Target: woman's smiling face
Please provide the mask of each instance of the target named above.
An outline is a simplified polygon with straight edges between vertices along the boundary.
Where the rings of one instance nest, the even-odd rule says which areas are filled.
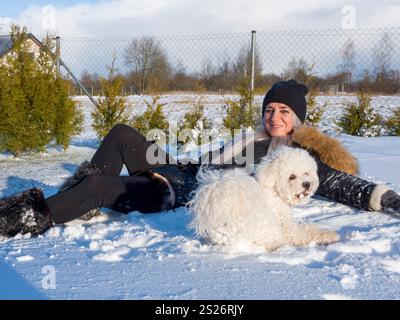
[[[267,105],[265,110],[264,119],[264,126],[268,134],[272,137],[276,137],[289,135],[293,129],[294,125],[293,117],[291,108],[286,105],[282,103],[272,102]]]

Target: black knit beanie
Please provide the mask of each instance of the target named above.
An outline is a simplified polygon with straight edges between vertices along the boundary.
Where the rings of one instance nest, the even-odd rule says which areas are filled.
[[[301,121],[303,123],[306,117],[306,111],[307,109],[305,96],[308,92],[308,88],[303,84],[299,83],[292,79],[292,80],[278,82],[273,84],[272,88],[268,91],[263,101],[262,108],[262,116],[264,116],[265,110],[267,105],[272,102],[282,103],[290,107]]]

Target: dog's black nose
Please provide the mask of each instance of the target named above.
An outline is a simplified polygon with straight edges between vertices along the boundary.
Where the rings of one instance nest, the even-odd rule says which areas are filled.
[[[302,185],[304,188],[308,190],[309,189],[311,184],[309,183],[311,182],[305,181],[307,182],[303,182]]]

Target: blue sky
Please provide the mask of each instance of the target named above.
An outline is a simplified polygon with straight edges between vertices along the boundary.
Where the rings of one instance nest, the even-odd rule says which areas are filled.
[[[2,0],[0,4],[0,33],[7,34],[13,23],[27,27],[29,31],[40,38],[50,31],[61,36],[63,47],[63,57],[78,75],[84,68],[92,72],[91,66],[101,61],[102,66],[109,64],[115,52],[123,52],[118,56],[122,62],[124,46],[112,41],[105,45],[86,42],[79,42],[79,38],[90,37],[137,37],[145,35],[162,36],[208,34],[243,33],[242,42],[248,43],[251,30],[257,30],[257,38],[260,45],[263,38],[262,31],[279,30],[335,30],[327,41],[314,42],[310,49],[306,38],[301,37],[286,47],[291,49],[284,52],[280,49],[281,41],[264,44],[270,46],[274,46],[274,51],[265,49],[266,62],[271,63],[269,69],[274,72],[289,62],[291,56],[302,57],[309,61],[314,61],[313,52],[328,57],[344,44],[341,41],[346,39],[336,37],[337,32],[346,29],[395,27],[400,28],[400,0],[373,1],[369,0],[309,0],[305,1],[291,0],[274,1],[270,0],[64,0],[57,1],[46,0]],[[184,41],[177,42],[170,39],[165,42],[170,44],[170,49],[176,59],[180,57],[184,66],[195,69],[194,64],[199,64],[210,55],[217,65],[226,58],[226,53],[216,49],[206,43],[189,55],[183,48]],[[43,10],[44,5],[53,5],[55,10]],[[375,46],[374,42],[369,42],[369,47]],[[220,41],[219,45],[224,46],[225,41]],[[357,67],[367,64],[359,62]],[[398,37],[394,43],[400,43]],[[328,70],[322,70],[322,64],[319,73]],[[226,43],[232,43],[228,38]],[[236,45],[235,50],[240,47]]]
[[[99,1],[95,0],[84,0],[86,1],[78,0],[59,0],[55,1],[45,0],[19,0],[13,1],[8,0],[0,2],[0,16],[7,16],[13,18],[15,18],[18,14],[22,12],[30,6],[33,5],[37,5],[42,6],[47,5],[68,6],[80,3],[95,3]]]
[[[12,23],[27,26],[30,32],[40,35],[44,34],[50,29],[63,36],[130,36],[147,34],[160,35],[224,33],[277,30],[311,30],[357,28],[377,28],[399,26],[400,0],[386,0],[382,1],[362,0],[309,0],[305,1],[291,0],[272,1],[268,0],[56,0],[2,0],[0,4],[0,31],[6,32]],[[44,5],[54,5],[54,12],[43,10]]]

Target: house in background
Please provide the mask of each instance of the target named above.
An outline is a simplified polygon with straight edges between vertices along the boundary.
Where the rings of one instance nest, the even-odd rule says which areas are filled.
[[[11,51],[12,47],[12,40],[10,35],[0,35],[0,58],[4,59],[3,58],[4,56]]]
[[[42,50],[50,55],[54,62],[57,56],[52,52],[37,38],[33,34],[29,33],[27,37],[29,52],[37,58]],[[11,54],[13,45],[11,35],[0,35],[0,64],[6,63],[7,56]]]
[[[60,56],[59,36],[57,39],[57,46],[56,53],[53,52],[47,47],[36,37],[33,34],[29,33],[27,37],[29,51],[34,57],[38,58],[42,50],[51,57],[51,63],[55,66],[54,71],[59,75],[61,74],[60,69],[62,65],[68,74],[77,84],[83,91],[87,95],[94,105],[97,105],[97,103],[92,96],[73,73],[69,67],[64,63]],[[8,55],[12,54],[12,50],[13,44],[11,35],[0,35],[0,65],[6,64]]]

